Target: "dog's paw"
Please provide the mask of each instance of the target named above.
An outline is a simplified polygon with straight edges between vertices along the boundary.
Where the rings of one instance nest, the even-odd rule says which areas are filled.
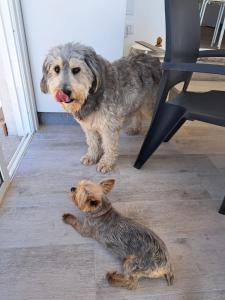
[[[113,284],[115,275],[119,274],[115,271],[113,272],[107,272],[106,277],[106,278],[110,285],[111,284],[112,285]]]
[[[63,215],[62,218],[64,222],[64,223],[72,225],[73,224],[76,222],[76,217],[74,215],[67,213]]]
[[[109,172],[113,170],[113,165],[105,163],[104,161],[100,161],[97,166],[97,171],[100,172],[104,174]]]
[[[106,278],[108,282],[111,286],[118,287],[122,287],[126,288],[130,290],[136,289],[138,286],[138,280],[136,276],[136,278],[132,276],[126,276],[123,274],[119,273],[115,271],[116,272],[109,272],[106,274]]]
[[[83,165],[92,165],[97,163],[97,159],[94,158],[88,154],[84,155],[83,158],[82,156],[80,160]]]

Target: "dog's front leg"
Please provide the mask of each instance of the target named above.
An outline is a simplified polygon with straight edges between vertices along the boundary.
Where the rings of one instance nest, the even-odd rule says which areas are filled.
[[[102,132],[102,145],[104,153],[97,166],[97,170],[103,173],[105,173],[110,172],[113,168],[115,164],[118,154],[119,133],[119,129],[111,130],[110,129],[110,128],[105,127]]]
[[[63,218],[64,223],[71,225],[75,230],[79,232],[82,236],[86,237],[90,236],[90,233],[87,226],[86,227],[84,222],[83,225],[74,215],[67,213],[65,214],[64,214],[62,218]]]
[[[82,127],[84,131],[86,136],[86,140],[88,145],[88,152],[81,158],[81,162],[85,165],[89,165],[96,164],[99,160],[101,157],[103,152],[101,146],[101,138],[97,131],[87,129],[83,127]]]

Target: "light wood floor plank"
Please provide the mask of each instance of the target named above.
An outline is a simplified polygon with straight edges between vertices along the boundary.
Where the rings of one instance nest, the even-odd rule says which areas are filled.
[[[225,280],[225,217],[216,213],[225,194],[225,129],[196,122],[188,122],[169,143],[163,144],[141,170],[134,169],[133,165],[143,140],[143,136],[129,137],[122,133],[120,144],[120,156],[115,171],[107,175],[97,173],[95,167],[83,167],[79,161],[86,150],[85,138],[79,126],[51,126],[41,127],[32,142],[15,177],[0,209],[0,300],[53,300],[93,300],[140,300],[225,300],[224,284]],[[98,181],[112,177],[116,179],[116,185],[109,198],[117,210],[152,229],[162,237],[168,246],[175,271],[176,279],[173,287],[167,287],[165,280],[141,280],[139,289],[135,291],[111,288],[105,280],[106,271],[119,270],[120,264],[114,257],[93,240],[82,237],[71,228],[62,222],[61,217],[64,212],[70,212],[82,216],[74,206],[68,196],[69,189],[84,177]]]
[[[96,299],[95,294],[94,267],[93,269],[94,251],[89,245],[78,245],[52,246],[50,245],[46,247],[24,248],[0,249],[1,264],[0,281],[1,299],[8,300],[37,300],[50,299],[65,300],[80,299],[78,300]]]

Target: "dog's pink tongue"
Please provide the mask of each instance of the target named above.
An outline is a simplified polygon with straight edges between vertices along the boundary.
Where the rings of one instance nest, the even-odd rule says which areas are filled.
[[[56,98],[58,102],[67,102],[69,100],[69,96],[65,94],[62,90],[59,90],[56,94]]]

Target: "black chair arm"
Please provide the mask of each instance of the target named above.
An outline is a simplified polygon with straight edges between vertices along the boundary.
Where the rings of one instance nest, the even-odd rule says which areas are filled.
[[[207,73],[216,74],[225,75],[225,66],[211,64],[197,63],[170,63],[164,62],[162,65],[162,69],[165,70],[177,71],[186,72],[190,72]]]
[[[199,51],[199,57],[225,57],[225,50],[223,49],[219,49],[217,50],[203,50]]]

